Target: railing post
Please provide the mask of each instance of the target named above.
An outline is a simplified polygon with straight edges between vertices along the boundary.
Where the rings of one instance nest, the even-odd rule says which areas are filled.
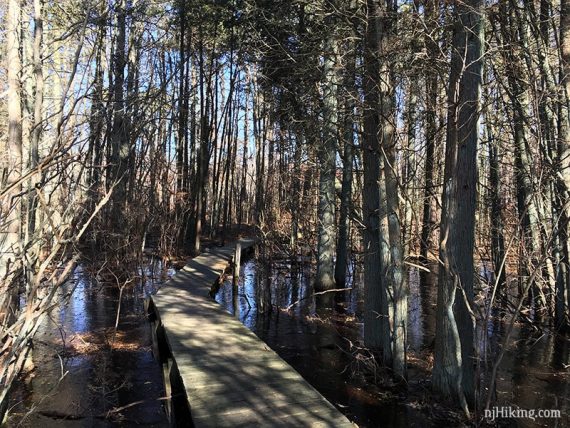
[[[234,256],[233,271],[233,285],[237,287],[239,280],[240,267],[241,257],[241,244],[240,242],[236,243],[236,244]]]

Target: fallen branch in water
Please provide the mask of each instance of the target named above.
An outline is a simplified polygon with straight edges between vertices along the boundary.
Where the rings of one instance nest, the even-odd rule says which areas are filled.
[[[172,396],[159,397],[155,399],[146,399],[133,402],[123,406],[111,409],[108,411],[95,416],[96,418],[101,419],[110,419],[111,415],[119,413],[122,411],[135,406],[147,403],[153,401],[163,401],[170,400],[174,397]],[[176,396],[177,394],[173,395]]]
[[[317,295],[320,295],[332,292],[340,292],[350,290],[352,290],[352,286],[348,288],[332,289],[319,292],[313,293],[310,295],[302,298],[296,301],[289,305],[286,309],[286,311],[289,311],[292,307],[296,305],[300,302],[307,299]]]

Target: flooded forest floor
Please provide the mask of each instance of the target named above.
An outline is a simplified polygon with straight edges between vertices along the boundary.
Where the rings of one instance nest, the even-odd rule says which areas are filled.
[[[408,320],[409,376],[406,388],[393,384],[387,371],[382,369],[362,343],[363,324],[362,320],[363,296],[362,274],[358,260],[353,260],[347,291],[315,295],[312,286],[312,266],[304,261],[279,258],[262,260],[251,257],[244,259],[237,288],[229,277],[222,284],[214,298],[261,338],[329,400],[359,426],[368,427],[384,426],[402,427],[494,425],[482,420],[466,422],[461,415],[440,403],[432,396],[429,378],[433,362],[437,266],[430,266],[430,273],[413,269],[409,271],[410,295]],[[33,363],[20,378],[12,393],[9,426],[81,427],[134,426],[167,427],[168,421],[164,408],[164,391],[161,365],[153,358],[150,326],[144,308],[144,299],[155,292],[176,270],[156,258],[148,257],[129,280],[120,282],[112,273],[86,263],[80,264],[59,295],[59,303],[41,327],[34,341]],[[517,324],[498,372],[497,405],[536,409],[561,409],[562,418],[558,420],[501,420],[497,426],[568,426],[570,422],[569,340],[543,329],[539,330],[525,324]],[[498,317],[487,326],[486,342],[479,346],[486,349],[491,361],[502,346],[506,322]]]
[[[104,270],[94,271],[87,262],[79,265],[59,294],[59,303],[40,328],[34,340],[32,355],[33,363],[21,376],[11,395],[11,405],[8,426],[38,427],[72,427],[144,426],[163,427],[169,426],[163,406],[164,391],[161,365],[153,358],[151,332],[144,308],[144,298],[156,291],[158,286],[174,274],[175,270],[165,266],[159,259],[147,258],[144,265],[128,280],[121,293],[113,274]]]

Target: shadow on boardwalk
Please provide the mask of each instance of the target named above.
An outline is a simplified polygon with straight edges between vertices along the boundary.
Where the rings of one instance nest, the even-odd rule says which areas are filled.
[[[347,427],[354,425],[260,339],[209,297],[209,289],[229,262],[235,245],[229,245],[195,258],[153,297],[153,303],[158,315],[174,360],[174,375],[179,375],[182,383],[172,388],[181,387],[186,394],[192,419],[191,423],[188,414],[177,415],[177,425],[202,427],[273,426]],[[243,249],[253,245],[252,240],[242,240]]]

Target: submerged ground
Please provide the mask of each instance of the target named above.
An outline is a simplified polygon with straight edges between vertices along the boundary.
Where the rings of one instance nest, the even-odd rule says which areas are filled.
[[[164,268],[159,260],[148,259],[136,278],[124,290],[116,329],[119,289],[103,272],[96,273],[85,265],[79,266],[60,294],[59,306],[52,312],[35,337],[33,353],[33,368],[24,373],[12,394],[12,406],[8,426],[62,426],[86,427],[125,426],[169,426],[163,407],[164,393],[161,367],[152,355],[150,327],[144,311],[144,298],[175,271]]]
[[[310,265],[288,260],[259,261],[252,258],[243,263],[239,285],[235,288],[230,280],[223,283],[215,299],[274,349],[336,406],[360,426],[456,426],[461,423],[459,416],[436,403],[431,395],[429,382],[435,326],[436,267],[431,267],[431,274],[411,269],[408,336],[409,342],[410,377],[407,392],[392,385],[387,374],[374,365],[373,356],[362,347],[362,283],[357,263],[352,264],[350,290],[317,296],[313,295]],[[123,291],[116,330],[119,290],[116,283],[85,264],[79,267],[60,295],[60,306],[53,311],[35,340],[33,354],[34,367],[23,375],[13,393],[10,426],[169,426],[163,406],[162,368],[152,355],[150,327],[144,311],[144,298],[155,291],[174,272],[159,261],[148,258],[136,277]],[[499,371],[497,392],[499,405],[509,405],[529,409],[561,409],[561,420],[503,420],[501,425],[534,426],[564,426],[569,424],[569,340],[546,331],[540,331],[521,324],[516,327]],[[489,362],[502,345],[505,322],[497,317],[487,326],[487,342],[480,342],[489,352]]]
[[[220,290],[216,299],[274,349],[332,402],[360,426],[457,426],[460,422],[456,415],[437,403],[431,395],[429,381],[434,343],[437,266],[430,266],[430,273],[411,268],[408,333],[410,374],[407,392],[393,388],[387,375],[380,370],[375,373],[370,354],[362,348],[363,325],[361,319],[363,300],[361,273],[357,267],[352,270],[351,290],[312,297],[310,268],[285,260],[263,263],[250,259],[243,267],[239,286],[236,290],[228,280]],[[551,332],[519,324],[515,328],[499,369],[497,383],[497,405],[528,409],[557,409],[561,411],[561,419],[521,419],[500,421],[500,425],[529,426],[568,426],[570,422],[570,341]],[[488,379],[491,365],[503,342],[508,318],[493,317],[487,328],[486,341],[479,328],[480,352],[484,356],[483,348],[487,349],[488,365],[481,369],[482,385]],[[482,265],[482,277],[492,276]]]

